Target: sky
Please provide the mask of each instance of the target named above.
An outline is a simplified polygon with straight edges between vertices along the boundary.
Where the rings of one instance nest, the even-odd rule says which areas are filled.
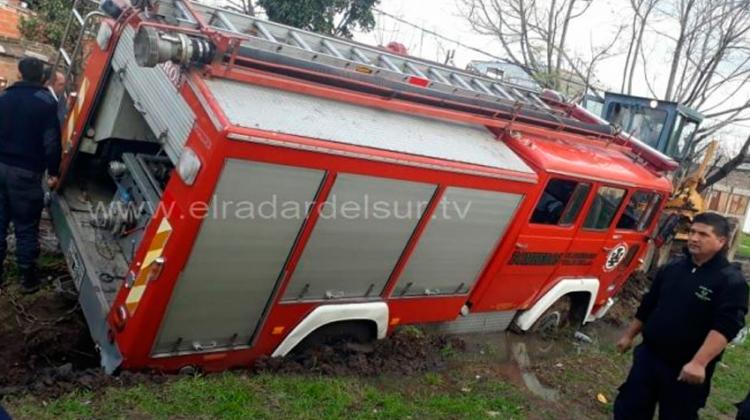
[[[463,69],[471,60],[491,60],[493,56],[505,56],[496,39],[474,33],[461,11],[466,9],[461,0],[380,0],[376,8],[386,14],[376,13],[376,28],[369,33],[355,32],[355,40],[374,45],[383,45],[395,40],[407,46],[411,55],[437,61],[444,61],[447,49],[455,50],[454,64]],[[607,45],[615,38],[619,26],[629,25],[633,13],[627,0],[580,0],[592,2],[584,15],[573,21],[569,28],[567,47],[582,58],[590,57],[592,49]],[[622,70],[625,60],[628,34],[625,30],[619,37],[614,48],[619,54],[598,62],[595,75],[598,87],[607,90],[619,90],[622,78]],[[666,83],[670,54],[670,42],[657,42],[645,45],[651,76],[651,83],[659,94],[664,94],[663,89],[658,88]],[[643,78],[643,72],[639,64],[634,81],[634,95],[652,97]],[[487,52],[483,54],[424,32],[387,15],[395,16],[405,21],[466,45]],[[667,33],[679,30],[668,21],[651,19],[650,29]],[[201,0],[205,3],[223,4],[226,0]],[[727,100],[745,100],[738,96]],[[750,125],[745,129],[750,133]]]
[[[455,50],[454,65],[463,69],[471,60],[492,60],[492,56],[505,56],[496,39],[474,33],[461,11],[464,7],[461,0],[380,0],[376,8],[384,13],[376,13],[376,28],[368,33],[355,32],[355,40],[372,45],[384,45],[391,41],[397,41],[405,45],[411,55],[440,62],[444,61],[448,50]],[[569,28],[568,45],[573,52],[583,57],[590,56],[592,50],[609,44],[616,35],[620,25],[629,25],[632,14],[628,0],[593,0],[585,14],[572,22]],[[604,90],[619,90],[621,84],[628,34],[623,31],[614,49],[622,52],[600,62],[596,65],[595,83]],[[651,85],[660,93],[664,93],[658,88],[666,83],[671,48],[668,42],[658,42],[645,45],[651,71]],[[723,134],[719,141],[729,144],[728,149],[734,149],[750,132],[750,125],[735,126],[729,133]],[[647,87],[640,64],[634,79],[634,95],[652,97]],[[657,20],[652,23],[650,29],[668,33],[677,30],[670,22]],[[728,92],[724,99],[726,103],[744,102],[750,92]],[[454,41],[448,41],[411,26],[404,21]],[[750,230],[750,214],[745,223],[745,230]],[[217,2],[221,4],[221,0],[206,0]],[[473,49],[487,52],[482,54]]]
[[[432,0],[428,1],[402,0],[382,0],[377,8],[389,14],[394,15],[467,45],[473,46],[495,56],[505,56],[495,38],[474,34],[462,13],[461,0]],[[443,60],[446,48],[456,49],[455,64],[460,67],[475,59],[486,60],[491,57],[461,47],[430,35],[422,35],[421,31],[398,22],[388,16],[378,15],[378,24],[375,30],[367,34],[358,34],[358,39],[364,42],[377,43],[381,37],[395,36],[400,38],[404,44],[411,48],[411,52],[425,58]],[[616,26],[623,20],[616,10],[619,5],[627,5],[627,1],[599,0],[593,2],[584,16],[573,22],[569,29],[568,44],[583,55],[589,52],[592,45],[596,47],[609,43],[617,32]],[[607,87],[619,86],[621,74],[621,60],[604,60],[597,78]],[[648,95],[644,85],[641,94]],[[424,7],[429,3],[429,8]]]

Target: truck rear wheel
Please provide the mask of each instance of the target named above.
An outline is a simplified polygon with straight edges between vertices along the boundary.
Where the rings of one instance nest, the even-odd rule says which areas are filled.
[[[331,345],[343,342],[367,343],[375,340],[377,335],[375,322],[361,320],[363,321],[345,321],[330,323],[319,328],[310,334],[291,351],[295,354],[301,354],[311,349],[326,345]]]

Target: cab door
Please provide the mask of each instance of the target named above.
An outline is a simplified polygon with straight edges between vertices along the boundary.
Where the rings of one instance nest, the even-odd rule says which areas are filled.
[[[601,266],[609,254],[613,251],[612,244],[614,232],[614,222],[618,216],[624,200],[628,192],[626,188],[617,186],[599,184],[589,206],[580,229],[576,232],[575,239],[568,250],[566,260],[559,273],[560,276],[580,277],[587,276],[599,278],[602,271]]]
[[[633,269],[639,256],[645,252],[648,240],[647,232],[653,221],[661,202],[661,196],[655,192],[643,190],[636,190],[628,197],[624,209],[618,217],[614,232],[611,237],[606,240],[604,247],[605,251],[592,267],[591,275],[600,279],[600,288],[596,304],[601,304],[617,292]]]
[[[575,234],[575,223],[591,189],[591,183],[581,181],[571,178],[559,178],[550,179],[532,214],[528,223],[520,232],[509,260],[497,274],[497,281],[493,281],[484,295],[483,304],[489,304],[496,310],[507,308],[523,308],[529,305],[542,289],[553,277]]]

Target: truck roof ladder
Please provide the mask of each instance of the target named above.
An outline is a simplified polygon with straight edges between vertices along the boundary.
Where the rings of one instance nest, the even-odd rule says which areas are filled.
[[[77,79],[82,71],[81,62],[83,58],[83,40],[96,18],[107,17],[107,15],[95,9],[101,4],[98,0],[75,0],[72,6],[70,15],[65,27],[58,50],[58,54],[52,70],[57,71],[60,65],[64,63],[66,83],[65,95],[69,94],[72,89],[77,85]],[[72,45],[73,47],[72,53],[67,50]]]
[[[575,104],[566,102],[556,93],[531,89],[431,61],[400,54],[394,51],[299,29],[235,12],[186,0],[170,0],[181,12],[178,21],[194,30],[201,30],[210,37],[212,31],[219,31],[234,39],[238,45],[223,58],[231,65],[247,66],[322,83],[469,112],[496,118],[503,118],[557,130],[597,137],[613,138],[616,143],[625,145],[658,171],[673,170],[677,162],[637,140],[621,134],[607,122]]]
[[[373,47],[350,40],[336,38],[303,30],[212,6],[180,0],[174,0],[174,4],[183,4],[173,9],[180,10],[183,15],[178,18],[182,25],[196,26],[205,21],[209,28],[234,35],[242,39],[237,56],[240,63],[242,58],[263,62],[273,62],[293,67],[305,66],[319,71],[323,70],[334,71],[337,75],[386,86],[414,86],[413,93],[436,96],[443,100],[462,102],[472,101],[477,104],[503,106],[504,110],[521,109],[532,111],[557,125],[572,125],[582,129],[586,125],[569,118],[564,110],[550,107],[541,96],[541,92],[435,62],[399,54],[383,48]],[[595,132],[602,134],[610,134],[609,130],[601,128]],[[192,11],[197,16],[188,16]]]

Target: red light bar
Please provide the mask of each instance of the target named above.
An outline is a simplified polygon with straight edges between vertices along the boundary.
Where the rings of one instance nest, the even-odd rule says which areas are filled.
[[[407,80],[408,83],[414,85],[422,87],[428,87],[431,83],[429,79],[417,77],[418,76],[410,76]]]

